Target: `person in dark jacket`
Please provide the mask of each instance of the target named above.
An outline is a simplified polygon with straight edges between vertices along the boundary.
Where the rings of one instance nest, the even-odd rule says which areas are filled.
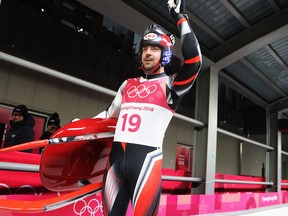
[[[28,110],[26,106],[22,104],[15,107],[12,112],[12,118],[10,121],[10,128],[5,136],[4,147],[8,147],[27,142],[34,141],[34,132],[33,128],[35,124],[35,120],[33,118],[28,112]],[[32,150],[28,150],[25,152],[32,152]]]
[[[41,140],[48,139],[50,138],[53,133],[57,131],[60,127],[60,121],[59,114],[57,113],[53,113],[49,119],[48,122],[47,126],[47,130],[44,132],[40,138]]]

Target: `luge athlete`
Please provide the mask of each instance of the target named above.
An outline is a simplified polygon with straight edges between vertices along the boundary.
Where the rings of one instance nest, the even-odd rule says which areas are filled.
[[[184,60],[184,64],[177,73],[169,76],[165,74],[164,68],[170,61],[172,57],[172,49],[174,42],[174,38],[165,32],[161,27],[154,24],[147,28],[140,43],[140,49],[141,67],[144,73],[142,77],[132,78],[125,80],[119,89],[116,96],[108,109],[95,117],[114,118],[118,119],[112,148],[103,180],[103,199],[104,215],[113,215],[118,216],[126,214],[127,208],[130,200],[132,201],[133,211],[134,215],[140,216],[157,215],[161,192],[161,181],[162,147],[164,134],[175,111],[179,103],[183,97],[191,88],[200,70],[202,61],[200,49],[197,39],[192,30],[188,21],[188,17],[184,13],[185,6],[183,1],[179,0],[168,0],[168,8],[171,15],[175,20],[180,33],[181,47]]]

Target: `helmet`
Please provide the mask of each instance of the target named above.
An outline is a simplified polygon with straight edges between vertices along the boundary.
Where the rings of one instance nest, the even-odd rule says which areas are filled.
[[[151,45],[158,46],[162,48],[162,55],[160,61],[161,66],[165,66],[171,61],[172,55],[172,49],[175,42],[174,36],[166,34],[163,29],[159,26],[155,24],[153,24],[148,27],[145,31],[140,43],[140,60],[141,58],[142,52],[142,48],[145,46]]]

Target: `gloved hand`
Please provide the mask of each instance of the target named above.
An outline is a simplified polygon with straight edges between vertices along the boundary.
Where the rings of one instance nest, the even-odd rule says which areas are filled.
[[[75,122],[81,119],[77,118],[75,118],[71,120],[71,122]]]
[[[168,0],[167,5],[167,6],[172,17],[177,18],[178,18],[179,13],[184,14],[185,12],[185,0]]]
[[[93,117],[94,118],[107,118],[107,112],[105,109],[104,111]]]

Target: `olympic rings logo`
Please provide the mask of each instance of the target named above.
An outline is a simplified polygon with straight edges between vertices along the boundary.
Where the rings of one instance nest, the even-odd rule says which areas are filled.
[[[90,216],[103,215],[103,209],[102,202],[98,201],[95,197],[94,199],[92,199],[88,202],[84,200],[83,199],[79,200],[73,204],[73,210],[75,214],[75,215],[82,216]],[[23,190],[25,189],[25,194],[33,194],[36,196],[41,196],[48,190],[44,188],[42,191],[37,192],[35,188],[30,185],[23,185],[15,189],[6,184],[4,183],[0,183],[0,189],[3,190],[7,190],[8,194],[11,195],[23,194]],[[61,193],[57,192],[57,196],[59,197]]]
[[[146,87],[144,84],[142,84],[138,86],[132,86],[127,90],[127,94],[129,98],[135,98],[137,96],[140,98],[145,98],[156,91],[157,87],[156,85],[151,85]]]
[[[84,216],[84,214],[91,216],[96,216],[97,211],[98,212],[102,214],[103,213],[103,209],[102,202],[101,203],[96,199],[91,199],[87,204],[85,200],[78,200],[78,201],[74,203],[73,209],[75,214],[80,216]]]

